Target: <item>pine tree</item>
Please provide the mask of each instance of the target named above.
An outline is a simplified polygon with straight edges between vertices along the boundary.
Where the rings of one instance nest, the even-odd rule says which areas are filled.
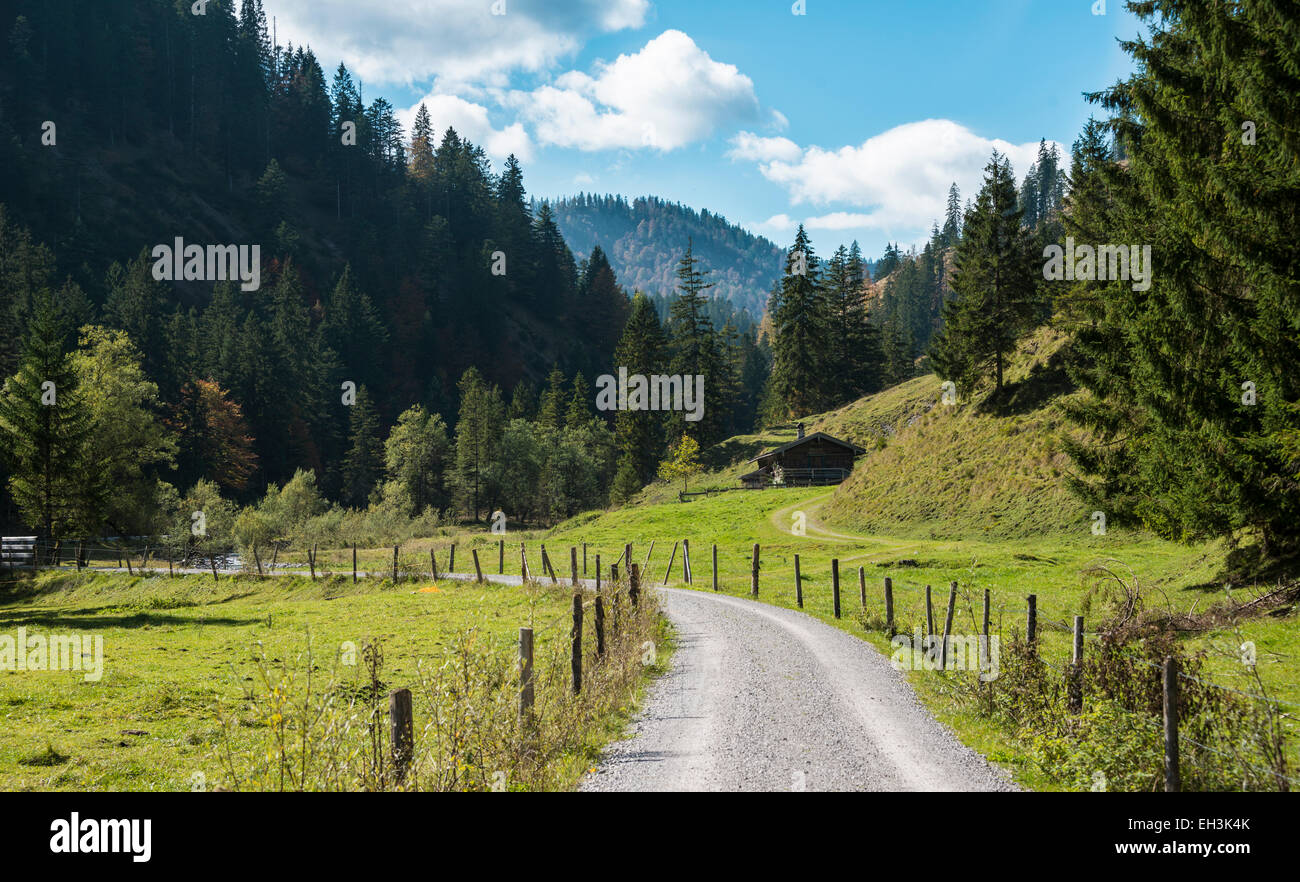
[[[953,182],[948,192],[944,224],[941,232],[944,248],[951,248],[956,246],[960,240],[962,219],[961,212],[960,192],[955,182]]]
[[[564,391],[565,375],[556,364],[548,376],[546,389],[542,392],[538,411],[537,422],[543,426],[557,431],[563,428],[566,409],[566,397]]]
[[[829,336],[826,341],[827,361],[834,406],[880,389],[884,359],[878,330],[871,322],[868,314],[866,284],[867,278],[857,241],[848,250],[840,245],[829,263],[826,281],[826,295],[828,303]]]
[[[586,428],[592,419],[591,389],[580,370],[575,376],[572,385],[572,391],[565,413],[565,427],[570,430],[580,430]]]
[[[770,380],[770,394],[783,413],[768,415],[779,419],[820,412],[830,403],[829,387],[833,379],[829,374],[826,353],[829,320],[827,299],[822,286],[821,269],[804,228],[800,225],[793,245],[788,253],[780,289],[769,308],[773,327],[773,362]]]
[[[487,385],[477,368],[471,367],[463,375],[458,385],[461,400],[456,429],[456,482],[459,500],[474,520],[478,521],[483,501],[493,493],[491,477],[504,425],[504,409],[498,387]]]
[[[537,395],[535,387],[530,381],[520,379],[512,391],[506,417],[508,421],[517,419],[532,420],[535,415],[537,403]]]
[[[955,298],[943,307],[943,329],[936,337],[932,352],[937,374],[967,392],[991,372],[994,376],[995,394],[1002,390],[1005,364],[1020,335],[1027,330],[1037,314],[1041,260],[1028,233],[1022,228],[1015,183],[1009,162],[995,151],[985,170],[984,183],[973,211],[965,219],[962,241],[957,251],[952,282]]]
[[[677,267],[677,295],[671,305],[665,330],[669,341],[669,374],[682,376],[683,383],[692,382],[695,376],[704,376],[704,408],[702,418],[697,425],[688,426],[684,411],[670,411],[667,419],[670,433],[693,432],[706,446],[722,440],[729,424],[732,404],[729,394],[735,383],[731,373],[731,360],[724,341],[719,337],[710,318],[707,292],[714,284],[707,280],[710,273],[695,256],[693,242],[689,238],[687,248]]]
[[[579,286],[578,309],[575,314],[574,331],[584,336],[590,341],[593,351],[603,356],[613,352],[628,317],[629,303],[626,293],[619,284],[603,250],[596,244],[585,264]]]
[[[651,410],[619,410],[615,417],[615,436],[618,455],[618,470],[614,483],[613,494],[616,501],[625,501],[654,479],[664,446],[664,421],[662,415]],[[632,301],[632,311],[614,354],[614,363],[631,375],[648,376],[662,372],[666,340],[653,305],[645,295],[638,293]]]
[[[366,386],[360,386],[357,390],[355,402],[349,409],[349,447],[344,460],[342,475],[342,497],[345,504],[361,509],[367,506],[382,474],[384,459],[384,449],[380,434],[379,419]]]
[[[1262,557],[1293,555],[1300,547],[1300,475],[1287,443],[1300,428],[1300,290],[1297,286],[1300,172],[1293,133],[1300,127],[1300,93],[1295,82],[1297,12],[1278,2],[1194,5],[1155,0],[1137,11],[1159,37],[1122,43],[1137,71],[1109,90],[1089,97],[1111,110],[1117,163],[1104,158],[1099,131],[1087,131],[1072,170],[1074,224],[1107,233],[1100,241],[1149,245],[1152,265],[1143,285],[1131,279],[1075,285],[1070,298],[1087,326],[1073,374],[1102,406],[1073,411],[1094,440],[1069,447],[1083,475],[1080,489],[1116,522],[1136,522],[1165,536],[1186,540],[1239,533],[1257,539]]]
[[[44,537],[63,537],[78,529],[91,530],[101,525],[86,522],[84,501],[92,499],[92,511],[98,508],[109,489],[103,484],[103,476],[90,459],[89,439],[93,428],[90,408],[66,347],[70,333],[65,320],[49,289],[40,289],[35,296],[17,373],[6,381],[0,395],[0,430],[11,474],[9,488],[26,521],[39,527]]]

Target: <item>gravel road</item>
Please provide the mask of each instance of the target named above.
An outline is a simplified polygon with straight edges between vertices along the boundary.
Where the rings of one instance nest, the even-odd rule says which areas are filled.
[[[1015,790],[1008,777],[964,745],[926,711],[888,659],[866,643],[803,614],[734,597],[680,589],[662,589],[669,617],[678,631],[678,646],[670,671],[650,687],[643,709],[631,727],[629,737],[610,746],[596,771],[585,776],[582,791],[886,791]]]

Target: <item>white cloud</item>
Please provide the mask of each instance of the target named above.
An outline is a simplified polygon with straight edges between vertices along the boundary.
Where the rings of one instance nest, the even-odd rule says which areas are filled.
[[[725,155],[729,158],[767,163],[775,161],[794,162],[803,155],[803,150],[793,141],[784,137],[763,137],[743,130],[730,140],[732,147]]]
[[[532,142],[523,126],[517,121],[500,130],[493,127],[486,107],[449,94],[431,94],[407,109],[395,114],[409,138],[415,116],[421,103],[427,107],[434,127],[434,147],[440,142],[447,127],[453,127],[459,136],[483,147],[489,156],[495,159],[503,159],[513,153],[523,162],[532,157]]]
[[[512,92],[507,99],[533,127],[539,142],[589,151],[624,148],[649,148],[667,152],[709,136],[717,126],[756,120],[761,116],[752,81],[733,65],[715,61],[685,33],[670,29],[647,43],[640,51],[597,66],[593,74],[573,70],[558,77],[554,83],[528,92]]]
[[[770,230],[774,232],[787,232],[795,229],[797,222],[788,215],[781,213],[771,217],[767,220],[754,226],[760,229]]]
[[[806,228],[810,230],[840,230],[879,227],[878,219],[870,215],[860,213],[842,212],[834,212],[826,215],[809,217],[804,222]]]
[[[274,9],[280,43],[310,44],[329,75],[341,59],[365,83],[411,83],[437,76],[453,81],[486,83],[504,86],[511,70],[540,71],[578,50],[586,34],[641,27],[651,4],[647,0],[496,0],[386,0],[382,3],[359,3],[354,0],[275,0]],[[506,14],[492,15],[494,4]]]
[[[866,140],[860,145],[828,150],[815,146],[794,150],[785,138],[761,138],[744,131],[732,140],[731,156],[756,161],[764,177],[786,188],[792,204],[830,205],[839,203],[859,210],[854,212],[838,211],[805,220],[807,227],[831,230],[865,228],[902,232],[924,230],[943,217],[949,185],[955,180],[964,198],[975,196],[981,184],[983,169],[994,149],[1008,156],[1019,179],[1037,157],[1038,142],[1016,145],[1000,139],[987,139],[950,120],[932,119],[901,125]]]

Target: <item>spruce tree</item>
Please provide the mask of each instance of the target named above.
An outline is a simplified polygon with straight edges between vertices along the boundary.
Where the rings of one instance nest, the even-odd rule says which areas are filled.
[[[93,427],[91,411],[68,351],[69,327],[50,290],[42,288],[36,292],[16,374],[7,379],[0,394],[0,432],[10,473],[9,489],[25,520],[49,538],[68,536],[72,530],[93,530],[101,525],[86,523],[84,502],[94,496],[93,510],[97,510],[106,491],[101,470],[94,467],[88,442]]]
[[[626,500],[654,478],[665,444],[663,415],[653,410],[619,410],[615,417],[615,434],[619,468],[612,488],[615,501]],[[653,304],[644,294],[639,293],[633,298],[631,313],[614,354],[615,367],[626,369],[628,376],[639,375],[648,377],[662,372],[666,340]]]
[[[1027,232],[1022,227],[1015,182],[1009,162],[995,151],[985,170],[984,183],[973,210],[965,219],[962,240],[956,253],[952,284],[955,295],[943,308],[943,328],[936,337],[931,353],[940,378],[954,381],[963,391],[970,391],[978,382],[992,373],[995,394],[1003,388],[1005,364],[1020,335],[1028,330],[1037,313],[1043,262]]]
[[[815,413],[824,409],[830,401],[829,387],[833,379],[828,369],[826,351],[829,322],[828,302],[822,287],[821,268],[802,223],[797,230],[794,244],[788,251],[781,286],[769,308],[773,327],[773,362],[769,388],[772,401],[777,403],[782,414],[769,413],[769,417],[784,418]]]
[[[683,383],[693,383],[696,375],[704,376],[704,409],[702,418],[697,424],[688,425],[684,411],[669,411],[668,421],[672,435],[690,431],[706,446],[722,440],[729,422],[732,405],[729,392],[733,385],[729,353],[715,329],[710,317],[709,302],[705,292],[714,286],[706,279],[710,273],[694,255],[693,243],[689,238],[687,248],[677,267],[677,295],[671,306],[666,328],[670,351],[669,373],[682,376]]]
[[[498,387],[488,385],[477,368],[471,367],[463,375],[458,385],[461,400],[456,429],[456,482],[459,500],[474,520],[478,520],[482,502],[493,493],[492,474],[504,426],[504,408]]]
[[[1264,558],[1300,551],[1300,475],[1288,444],[1300,428],[1300,288],[1297,284],[1300,170],[1294,133],[1300,126],[1300,91],[1295,83],[1296,39],[1300,16],[1291,5],[1275,2],[1195,5],[1156,0],[1135,7],[1157,35],[1120,44],[1136,62],[1133,76],[1091,97],[1111,111],[1118,163],[1099,159],[1076,163],[1071,203],[1084,222],[1107,230],[1103,241],[1151,246],[1148,285],[1122,280],[1094,283],[1071,298],[1093,332],[1082,338],[1074,375],[1104,407],[1126,413],[1121,424],[1098,407],[1074,412],[1092,437],[1069,450],[1080,464],[1086,496],[1113,516],[1183,540],[1245,532],[1257,539]],[[1088,132],[1087,154],[1098,155],[1096,134]]]
[[[367,505],[383,471],[384,461],[384,448],[380,433],[379,419],[366,386],[357,388],[355,403],[349,408],[348,448],[342,468],[342,499],[345,504],[363,510]]]

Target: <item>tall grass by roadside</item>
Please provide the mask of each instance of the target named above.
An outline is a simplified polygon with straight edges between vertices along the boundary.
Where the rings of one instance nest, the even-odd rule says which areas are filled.
[[[517,643],[491,638],[480,628],[467,628],[442,645],[440,652],[419,660],[416,682],[396,682],[385,673],[382,641],[372,640],[357,648],[356,658],[319,658],[309,645],[295,660],[258,657],[251,673],[237,669],[243,698],[221,708],[223,735],[219,749],[228,790],[411,790],[434,791],[549,790],[570,788],[599,755],[600,746],[617,734],[646,679],[660,672],[670,637],[653,593],[642,592],[638,606],[630,604],[624,584],[602,594],[606,609],[604,654],[597,654],[589,593],[582,646],[583,672],[581,693],[572,693],[569,617],[563,616],[538,625],[534,673],[534,704],[531,714],[520,713],[521,668]],[[401,778],[392,758],[388,712],[390,690],[403,687],[412,690],[415,743],[409,767]],[[234,727],[257,732],[252,748],[235,748]]]

